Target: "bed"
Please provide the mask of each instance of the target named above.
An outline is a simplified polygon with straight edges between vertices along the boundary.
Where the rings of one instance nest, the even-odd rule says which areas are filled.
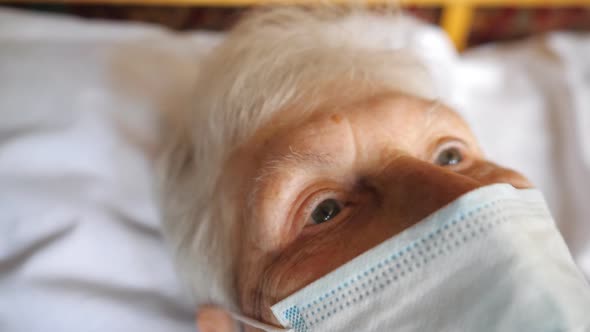
[[[59,331],[194,331],[194,309],[176,277],[161,235],[152,184],[155,132],[159,113],[174,105],[198,73],[198,58],[222,39],[222,34],[209,32],[175,33],[154,25],[83,21],[76,18],[36,14],[0,7],[0,206],[0,330],[14,332]],[[383,47],[406,47],[422,54],[437,84],[441,99],[454,107],[469,121],[491,159],[524,172],[544,193],[557,222],[578,264],[590,277],[590,206],[587,202],[590,191],[590,34],[553,33],[514,43],[487,46],[458,53],[451,39],[441,30],[408,17],[393,31],[380,31],[394,38]]]

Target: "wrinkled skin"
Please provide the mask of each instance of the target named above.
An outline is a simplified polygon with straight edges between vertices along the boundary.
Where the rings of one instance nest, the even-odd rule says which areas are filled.
[[[516,172],[501,167],[486,160],[467,124],[454,112],[444,106],[406,95],[388,94],[369,98],[343,108],[318,110],[305,119],[298,119],[296,110],[288,109],[281,112],[281,122],[272,121],[235,152],[226,169],[234,203],[238,204],[239,244],[236,283],[242,312],[246,315],[271,324],[278,325],[270,309],[272,305],[380,243],[399,233],[465,193],[482,186],[494,183],[508,183],[518,188],[530,187],[528,181]],[[324,222],[318,223],[317,212],[326,201],[337,202],[338,211]],[[200,316],[219,315],[216,310],[210,307],[200,311]],[[203,328],[203,332],[232,330],[219,322],[219,329]]]

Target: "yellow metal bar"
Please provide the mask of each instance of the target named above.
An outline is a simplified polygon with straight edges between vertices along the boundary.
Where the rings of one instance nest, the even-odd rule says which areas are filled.
[[[455,4],[444,7],[441,21],[441,25],[451,39],[458,50],[461,51],[465,49],[470,31],[473,14],[473,6],[462,4]]]
[[[399,3],[403,5],[428,6],[441,6],[462,5],[466,5],[476,7],[498,7],[502,6],[521,7],[544,7],[549,6],[554,7],[577,6],[590,6],[590,0],[400,0]],[[384,0],[381,2],[388,2],[390,1]]]
[[[319,3],[319,0],[0,0],[0,3],[64,3],[87,4],[114,4],[127,5],[131,4],[138,5],[184,5],[207,6],[244,6],[270,4],[310,4]],[[400,0],[395,2],[405,6],[407,5],[418,6],[443,6],[464,5],[476,7],[487,7],[506,6],[527,7],[538,6],[543,7],[586,6],[590,7],[590,0]],[[372,4],[384,4],[394,2],[393,0],[364,0],[363,3]],[[325,0],[320,2],[339,3],[346,3],[350,4],[351,0]]]

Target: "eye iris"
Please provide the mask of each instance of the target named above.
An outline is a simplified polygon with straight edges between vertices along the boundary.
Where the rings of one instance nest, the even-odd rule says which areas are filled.
[[[439,165],[444,166],[448,166],[455,165],[459,163],[463,160],[463,157],[459,149],[455,148],[450,148],[441,152],[437,158],[436,163]]]
[[[336,216],[341,212],[341,207],[339,203],[334,199],[327,199],[322,202],[316,207],[311,216],[314,223],[319,224],[330,220]]]

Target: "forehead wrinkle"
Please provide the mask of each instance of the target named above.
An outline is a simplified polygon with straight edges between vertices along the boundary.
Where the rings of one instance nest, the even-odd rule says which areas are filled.
[[[427,111],[426,121],[428,128],[436,125],[435,121],[443,121],[453,125],[456,129],[456,130],[460,131],[466,128],[469,129],[468,125],[460,114],[454,110],[447,107],[444,103],[437,99],[432,102],[432,104]],[[460,125],[457,128],[456,125]]]
[[[425,112],[425,124],[424,129],[428,132],[435,129],[443,124],[443,126],[454,125],[458,119],[459,120],[462,121],[461,117],[454,111],[446,107],[440,99],[435,99],[437,100],[433,100],[431,104]],[[461,128],[455,128],[454,131],[461,131]]]
[[[425,118],[426,116],[426,127],[428,128],[432,126],[435,120],[439,119],[442,114],[443,114],[442,103],[440,99],[436,99],[432,101],[432,105],[426,110]]]
[[[297,151],[291,146],[289,146],[289,151],[284,153],[278,154],[265,161],[258,171],[254,179],[253,189],[248,197],[248,207],[253,208],[256,200],[265,185],[272,181],[273,178],[280,177],[281,175],[291,173],[291,170],[298,168],[302,172],[307,172],[308,168],[304,166],[311,166],[316,168],[330,166],[334,164],[334,157],[328,153],[324,153],[309,151]]]

